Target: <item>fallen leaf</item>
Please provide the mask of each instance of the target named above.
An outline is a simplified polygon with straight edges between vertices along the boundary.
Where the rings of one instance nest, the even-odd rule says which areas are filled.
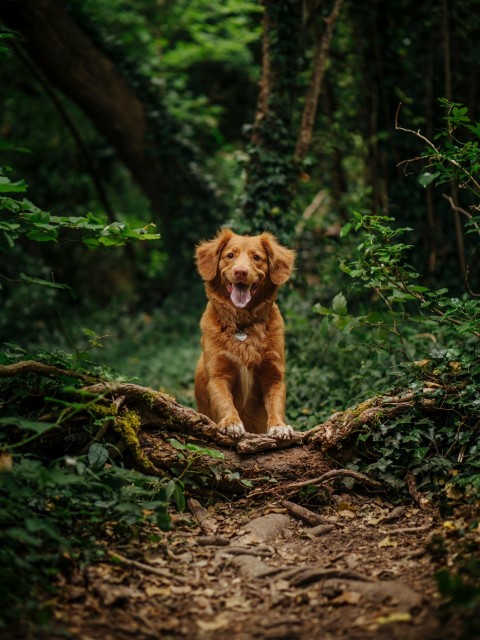
[[[184,595],[189,593],[192,591],[192,587],[189,585],[180,586],[176,586],[172,585],[173,586],[170,586],[171,593],[175,595]]]
[[[361,599],[361,594],[355,591],[345,591],[335,598],[330,601],[333,604],[349,604],[354,605],[358,604]]]
[[[385,616],[380,616],[375,619],[379,624],[383,625],[398,622],[409,622],[413,619],[409,612],[393,612]]]
[[[0,473],[2,472],[6,472],[10,471],[13,467],[13,459],[11,455],[7,454],[4,454],[0,455]]]
[[[230,617],[224,614],[221,614],[213,620],[209,621],[198,619],[196,621],[197,626],[204,632],[216,631],[225,627],[230,624]]]
[[[366,524],[371,525],[369,526],[374,526],[378,524],[380,522],[381,518],[373,518],[373,517],[366,520]]]
[[[167,596],[171,595],[171,590],[170,586],[163,586],[161,587],[153,585],[152,586],[148,586],[145,588],[145,592],[148,597],[151,597],[159,595],[164,597]]]
[[[383,547],[397,547],[398,543],[396,541],[392,541],[388,535],[378,543],[378,547],[382,548]]]
[[[338,512],[342,517],[353,518],[356,516],[356,509],[351,504],[344,502],[342,502],[338,504],[337,509]]]

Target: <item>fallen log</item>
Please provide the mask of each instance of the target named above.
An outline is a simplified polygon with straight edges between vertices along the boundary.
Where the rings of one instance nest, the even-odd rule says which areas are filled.
[[[283,482],[320,475],[331,468],[319,449],[302,446],[306,434],[298,433],[288,440],[277,440],[266,435],[248,434],[240,440],[233,439],[219,432],[215,424],[207,417],[179,403],[168,394],[132,383],[98,381],[92,377],[33,361],[0,366],[0,379],[22,376],[64,379],[56,391],[54,404],[47,395],[40,399],[38,389],[30,396],[26,395],[18,401],[23,414],[32,416],[32,398],[35,397],[35,410],[41,404],[41,414],[38,419],[51,427],[35,439],[29,438],[23,451],[34,451],[49,461],[63,455],[77,456],[87,454],[92,445],[102,443],[109,448],[112,457],[123,456],[123,463],[150,475],[181,478],[194,477],[196,485],[230,495],[245,493],[253,487],[265,486],[274,489]],[[20,446],[25,433],[13,421],[9,433],[11,443]],[[78,379],[77,387],[64,387],[63,382]]]
[[[380,484],[364,475],[347,469],[334,470],[348,445],[354,447],[354,438],[361,432],[376,429],[383,422],[409,411],[415,406],[426,412],[437,411],[446,398],[459,390],[445,388],[438,395],[438,386],[426,386],[421,394],[410,391],[393,396],[378,396],[345,411],[335,413],[323,423],[304,433],[295,433],[290,440],[277,440],[266,435],[247,434],[237,441],[221,433],[209,418],[179,403],[168,394],[128,382],[107,382],[81,372],[70,371],[32,360],[0,366],[0,380],[22,376],[31,383],[31,378],[63,379],[56,390],[55,405],[46,391],[41,398],[41,383],[32,397],[25,394],[16,400],[19,414],[31,417],[34,411],[39,411],[37,420],[46,422],[51,427],[38,436],[25,439],[23,431],[12,422],[6,437],[18,448],[24,439],[28,444],[24,448],[51,460],[63,455],[85,455],[92,445],[100,443],[110,448],[112,457],[122,455],[124,463],[151,475],[184,478],[194,475],[199,489],[212,490],[228,494],[251,492],[251,496],[269,493],[285,499],[296,494],[305,486],[318,485],[343,475],[349,476],[362,484],[379,489]]]

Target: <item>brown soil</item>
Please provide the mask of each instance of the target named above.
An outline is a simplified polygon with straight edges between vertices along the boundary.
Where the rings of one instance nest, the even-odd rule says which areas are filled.
[[[440,566],[430,553],[428,545],[436,531],[445,531],[445,525],[432,507],[396,507],[377,496],[352,494],[334,494],[329,505],[314,509],[334,526],[323,523],[314,528],[294,519],[281,502],[266,505],[247,500],[216,504],[199,524],[189,515],[175,517],[173,529],[124,546],[112,545],[109,559],[90,566],[63,584],[60,595],[54,605],[54,629],[48,633],[50,638],[68,637],[80,640],[175,639],[189,638],[224,640],[256,638],[299,639],[322,638],[441,640],[463,638],[461,619],[443,614],[434,576]]]

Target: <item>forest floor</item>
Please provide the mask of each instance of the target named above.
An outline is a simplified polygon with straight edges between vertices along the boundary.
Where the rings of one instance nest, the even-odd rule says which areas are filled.
[[[461,618],[445,609],[438,593],[434,572],[449,563],[448,554],[458,555],[456,532],[466,527],[459,512],[445,523],[433,507],[404,506],[398,508],[378,495],[333,492],[329,506],[311,507],[330,523],[313,528],[293,517],[282,502],[260,503],[249,498],[212,505],[203,520],[188,514],[174,516],[172,531],[146,530],[139,539],[122,544],[111,542],[108,559],[89,566],[64,581],[53,605],[54,617],[47,637],[54,639],[94,640],[204,639],[226,640],[255,638],[284,639],[322,638],[441,640],[479,637],[465,633]]]

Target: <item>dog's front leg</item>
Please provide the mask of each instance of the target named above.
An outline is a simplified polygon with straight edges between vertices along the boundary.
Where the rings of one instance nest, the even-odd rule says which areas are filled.
[[[280,439],[290,439],[294,432],[293,428],[285,423],[286,386],[283,377],[283,371],[273,362],[264,364],[261,375],[261,382],[263,393],[264,403],[267,414],[267,435]]]
[[[236,378],[236,373],[233,364],[227,359],[217,359],[215,363],[210,367],[209,381],[207,387],[212,415],[220,431],[233,438],[241,438],[245,433],[245,428],[234,405],[232,389]]]

